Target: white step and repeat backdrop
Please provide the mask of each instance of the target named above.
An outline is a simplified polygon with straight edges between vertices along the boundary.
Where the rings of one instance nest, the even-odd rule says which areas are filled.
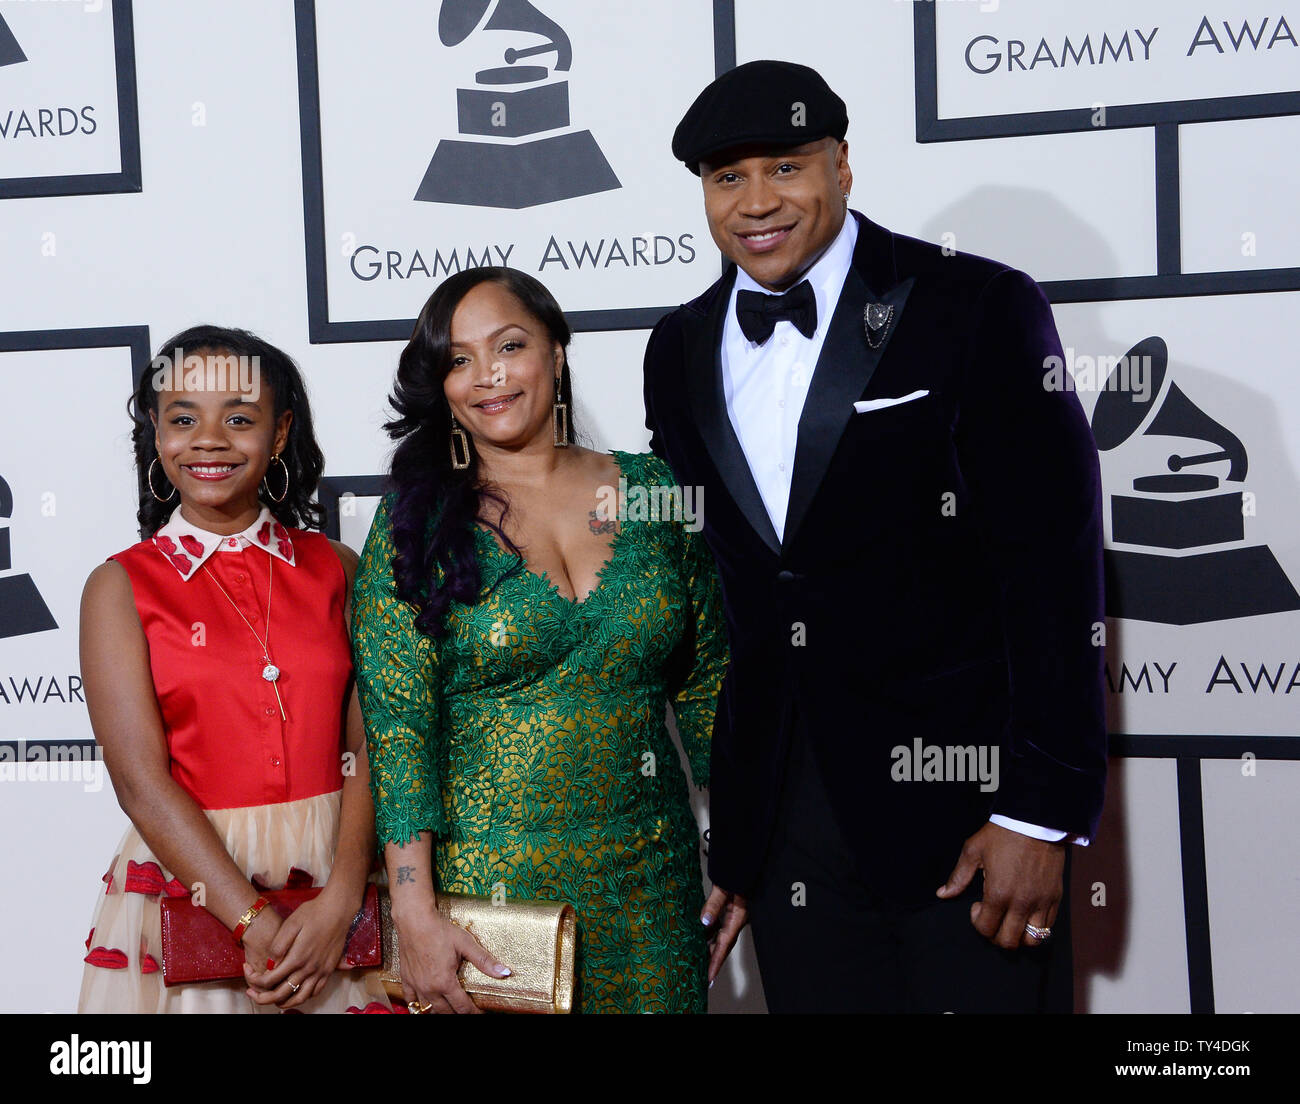
[[[0,811],[3,944],[28,946],[39,914],[43,955],[12,961],[0,1011],[70,1011],[97,887],[125,822],[104,776],[77,760],[92,748],[75,654],[80,587],[93,565],[136,539],[126,397],[151,342],[199,320],[254,328],[304,365],[328,463],[323,496],[345,541],[360,547],[387,453],[380,422],[397,355],[419,305],[449,271],[502,262],[537,274],[572,314],[579,414],[595,447],[643,449],[639,365],[648,326],[720,274],[694,177],[670,159],[669,137],[684,108],[721,67],[769,56],[815,65],[849,104],[855,206],[891,229],[1005,260],[1033,274],[1053,299],[1070,372],[1101,446],[1106,499],[1112,778],[1100,839],[1075,857],[1074,886],[1079,1011],[1297,1011],[1300,808],[1300,396],[1294,323],[1300,306],[1300,153],[1300,3],[1295,0],[804,0],[666,0],[644,7],[586,0],[417,1],[0,0]],[[710,997],[715,1010],[763,1010],[748,943]],[[504,97],[512,125],[504,138],[490,115]]]

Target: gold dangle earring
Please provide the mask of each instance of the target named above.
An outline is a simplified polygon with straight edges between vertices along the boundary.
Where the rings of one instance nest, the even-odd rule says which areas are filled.
[[[557,376],[555,384],[555,398],[553,406],[553,442],[555,447],[567,447],[569,443],[569,432],[568,405],[560,400],[560,378]]]
[[[452,413],[450,436],[449,442],[452,468],[456,470],[464,470],[470,466],[470,456],[468,438],[464,431],[458,424]]]

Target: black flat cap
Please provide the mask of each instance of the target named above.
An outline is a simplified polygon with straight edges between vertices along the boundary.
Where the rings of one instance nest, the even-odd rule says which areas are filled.
[[[830,136],[842,141],[849,125],[845,102],[833,92],[818,72],[804,65],[776,60],[756,60],[732,69],[715,80],[702,91],[677,125],[672,141],[672,153],[694,173],[699,176],[699,161],[718,151],[744,144],[796,146]]]

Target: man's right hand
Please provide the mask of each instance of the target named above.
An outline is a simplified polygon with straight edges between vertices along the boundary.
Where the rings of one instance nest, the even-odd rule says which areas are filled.
[[[511,975],[510,969],[492,956],[468,931],[446,920],[435,910],[398,924],[401,975],[404,999],[428,1006],[427,1012],[478,1014],[479,1010],[461,986],[458,976],[461,960],[467,960],[484,975],[500,979]]]

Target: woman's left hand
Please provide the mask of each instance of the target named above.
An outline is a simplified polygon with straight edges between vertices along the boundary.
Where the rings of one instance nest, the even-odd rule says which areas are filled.
[[[249,985],[248,995],[255,1002],[263,1005],[276,1004],[284,1011],[297,1006],[308,1000],[323,987],[342,959],[348,933],[360,900],[327,883],[318,896],[302,904],[284,920],[272,944],[268,968],[258,971],[245,963],[244,972]]]

